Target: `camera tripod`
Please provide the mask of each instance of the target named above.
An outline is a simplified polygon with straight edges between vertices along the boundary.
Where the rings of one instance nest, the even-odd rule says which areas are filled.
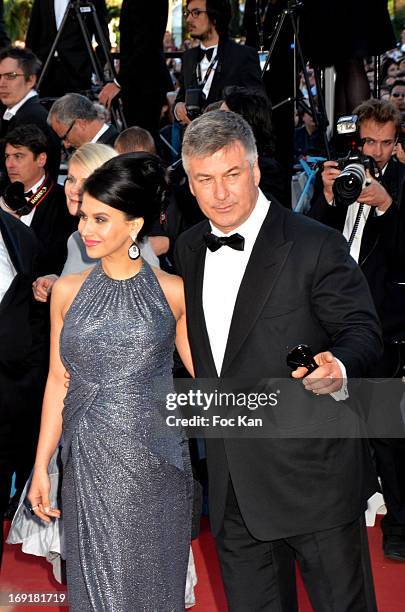
[[[285,104],[300,101],[296,95],[297,83],[297,58],[303,74],[308,94],[309,109],[316,126],[322,134],[326,153],[329,160],[330,158],[330,149],[326,130],[329,124],[326,112],[324,100],[322,93],[320,75],[318,69],[314,69],[314,73],[317,93],[319,113],[317,110],[315,104],[314,96],[312,92],[303,52],[299,37],[299,18],[297,14],[299,10],[303,5],[302,0],[287,0],[287,7],[282,9],[272,32],[268,37],[270,41],[269,49],[262,70],[262,79],[267,70],[271,69],[271,58],[283,27],[285,27],[286,21],[290,21],[294,35],[294,47],[296,56],[294,82],[294,97],[289,97],[273,106],[273,110]],[[271,0],[268,1],[260,19],[260,0],[256,0],[256,26],[258,30],[260,45],[260,51],[263,52],[264,48],[264,40],[263,25]]]
[[[54,56],[68,20],[70,11],[74,13],[77,19],[93,70],[99,83],[104,84],[116,78],[116,72],[110,56],[109,48],[94,5],[91,1],[74,0],[70,0],[68,4],[56,36],[49,53],[38,81],[37,88],[39,89],[49,69],[50,64]],[[83,17],[85,13],[91,14],[95,28],[102,51],[106,70],[105,70],[93,48],[90,34]],[[124,129],[127,127],[122,108],[122,103],[120,99],[116,108],[111,107],[110,111],[114,124]]]

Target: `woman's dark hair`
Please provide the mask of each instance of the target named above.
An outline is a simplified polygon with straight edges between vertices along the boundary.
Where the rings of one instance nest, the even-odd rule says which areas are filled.
[[[265,154],[270,156],[273,154],[274,142],[271,119],[271,105],[266,95],[262,92],[258,90],[239,86],[227,86],[223,93],[223,99],[229,109],[234,112],[241,115],[251,127],[254,134],[259,156]]]
[[[89,176],[84,184],[84,192],[107,205],[123,212],[129,221],[135,218],[144,218],[144,224],[138,235],[140,241],[148,234],[152,226],[166,210],[167,196],[167,185],[165,169],[160,159],[154,155],[141,152],[118,155],[106,162]]]

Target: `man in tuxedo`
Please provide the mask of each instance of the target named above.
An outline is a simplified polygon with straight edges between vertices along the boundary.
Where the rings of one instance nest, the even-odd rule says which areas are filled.
[[[51,60],[48,70],[41,84],[40,93],[42,97],[59,97],[68,92],[83,92],[91,89],[92,62],[74,10],[70,8],[67,19],[54,56]],[[46,62],[60,26],[69,1],[65,0],[34,0],[32,7],[25,43],[40,59],[44,63]],[[110,49],[106,7],[105,0],[93,0],[97,15],[108,50]],[[100,46],[100,37],[90,12],[82,11],[81,15],[91,39],[93,35]],[[104,55],[100,52],[100,61],[105,62]]]
[[[68,211],[63,187],[55,183],[45,170],[47,157],[47,143],[45,137],[39,128],[34,125],[27,125],[16,128],[6,136],[5,153],[5,163],[10,182],[16,185],[22,183],[21,208],[14,204],[20,200],[13,200],[13,209],[7,206],[7,202],[2,200],[3,211],[19,217],[18,223],[30,227],[38,242],[38,249],[35,278],[48,274],[60,274],[66,259],[68,238],[78,225]],[[26,405],[28,430],[24,427],[25,436],[21,433],[21,439],[25,442],[18,445],[18,460],[14,465],[17,492],[15,498],[17,502],[32,467],[39,428],[40,413],[49,360],[49,308],[47,304],[36,304],[34,311],[35,315],[35,335],[36,371],[29,390],[29,401]],[[9,201],[5,194],[5,200]]]
[[[0,209],[0,531],[0,565],[2,556],[3,538],[3,517],[8,505],[13,472],[20,459],[20,452],[25,452],[24,445],[29,434],[33,437],[32,426],[32,416],[29,409],[32,386],[37,372],[35,364],[36,339],[33,322],[35,305],[32,298],[31,283],[36,277],[36,268],[37,245],[34,233],[17,219]]]
[[[364,276],[348,253],[346,243],[339,233],[286,209],[274,200],[269,203],[258,188],[260,178],[254,135],[245,120],[232,112],[213,111],[196,119],[187,127],[183,142],[183,161],[193,193],[207,219],[181,235],[177,242],[177,263],[185,284],[189,339],[197,378],[246,380],[290,377],[285,354],[302,342],[312,346],[318,368],[299,382],[309,372],[304,366],[293,371],[298,395],[297,420],[308,401],[322,401],[321,419],[328,405],[335,414],[329,425],[339,422],[343,408],[334,398],[344,397],[343,377],[360,377],[380,355],[381,343],[379,324]],[[313,608],[323,612],[376,611],[364,518],[366,500],[378,487],[365,440],[330,435],[313,437],[310,422],[306,434],[291,439],[234,436],[207,440],[211,528],[216,540],[230,612],[291,611],[297,609],[285,589],[288,580],[285,550],[296,555]],[[294,407],[279,405],[280,416]]]
[[[405,376],[405,212],[403,198],[405,175],[405,165],[392,156],[401,131],[401,113],[391,102],[372,99],[364,102],[352,112],[358,116],[358,137],[362,153],[374,159],[379,178],[368,177],[368,182],[355,202],[346,205],[334,197],[333,186],[341,172],[336,161],[325,162],[322,174],[322,191],[314,198],[310,212],[310,216],[342,232],[349,244],[352,257],[358,262],[367,280],[382,324],[384,340],[384,354],[375,367],[367,373],[370,377],[383,378],[399,378]],[[405,440],[400,438],[382,439],[374,438],[372,441],[386,505],[387,513],[381,523],[383,534],[383,549],[386,557],[405,562]],[[387,396],[386,410],[389,405]],[[376,408],[380,410],[380,402]]]
[[[163,52],[163,39],[167,24],[169,4],[168,0],[155,0],[151,2],[135,2],[131,0],[123,0],[121,7],[120,20],[120,69],[116,80],[105,85],[99,97],[101,103],[109,107],[116,96],[120,95],[123,105],[123,110],[128,127],[135,125],[147,130],[157,139],[161,112],[163,105],[167,103],[166,93],[174,89],[172,81],[165,60]]]
[[[177,119],[186,126],[191,120],[188,114],[186,106],[186,92],[190,89],[200,89],[202,93],[201,98],[201,108],[222,99],[222,91],[226,86],[235,85],[262,89],[260,67],[257,52],[252,48],[237,44],[228,38],[228,29],[231,16],[231,11],[229,0],[188,0],[185,13],[187,25],[191,37],[200,41],[200,46],[185,51],[182,60],[181,86],[177,95],[174,112]]]
[[[47,111],[41,104],[35,87],[41,64],[37,57],[28,49],[10,47],[0,50],[0,101],[6,108],[1,120],[0,137],[3,141],[9,132],[16,127],[29,124],[36,124],[46,136],[48,145],[48,169],[52,179],[57,180],[60,163],[61,149],[59,139],[47,123]],[[0,162],[4,174],[3,153],[3,148]]]
[[[99,143],[106,144],[113,146],[118,135],[117,129],[113,125],[105,123],[104,119],[99,117],[96,107],[87,97],[76,93],[69,93],[54,102],[49,112],[48,121],[55,132],[63,143],[66,148],[77,148],[86,143]]]

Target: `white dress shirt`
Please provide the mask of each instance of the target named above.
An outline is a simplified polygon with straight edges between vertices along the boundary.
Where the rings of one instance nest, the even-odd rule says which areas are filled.
[[[36,210],[36,207],[34,207],[29,214],[21,216],[20,219],[26,226],[30,226]],[[46,175],[43,175],[39,181],[32,187],[28,190],[26,191],[32,191],[34,195],[38,190],[41,186],[44,181],[44,176]]]
[[[69,0],[54,0],[54,7],[55,17],[56,29],[59,30],[64,15],[69,2]]]
[[[0,303],[11,284],[13,280],[16,275],[16,271],[10,258],[6,247],[0,229]]]
[[[7,108],[3,115],[3,119],[7,121],[8,121],[14,117],[17,112],[20,108],[26,101],[35,96],[38,95],[36,91],[37,90],[31,89],[19,102],[12,107],[11,108]]]
[[[237,251],[225,245],[213,253],[207,248],[205,263],[203,286],[203,308],[208,335],[213,356],[218,375],[221,371],[232,318],[236,300],[242,279],[258,234],[269,209],[270,204],[260,190],[255,207],[246,221],[228,235],[239,233],[245,238],[244,251]],[[218,236],[226,236],[221,231],[211,224],[212,232]],[[218,310],[220,304],[220,314]]]
[[[207,56],[204,56],[200,63],[201,75],[201,81],[203,82],[208,69],[211,63],[216,58],[218,50],[218,44],[211,47],[205,47],[201,44],[200,46],[202,50],[209,49],[213,48],[214,50],[212,56],[211,61],[208,60]],[[217,65],[217,61],[213,64],[213,68],[204,86],[202,91],[207,99],[208,97],[214,76]]]

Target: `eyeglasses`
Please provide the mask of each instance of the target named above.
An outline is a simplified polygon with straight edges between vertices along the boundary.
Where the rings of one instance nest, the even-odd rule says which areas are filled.
[[[198,8],[190,10],[187,9],[183,11],[183,15],[186,20],[190,15],[193,19],[197,19],[202,13],[207,13],[207,11],[206,10],[196,9]]]
[[[71,123],[69,127],[64,135],[60,137],[61,141],[65,141],[67,138],[70,132],[73,128],[75,124],[76,120],[75,118]]]
[[[405,98],[405,92],[393,92],[392,95],[394,97],[400,97]]]
[[[16,79],[19,76],[24,76],[25,78],[25,74],[23,73],[10,72],[6,73],[0,73],[0,80],[3,78],[8,81],[12,81]]]

